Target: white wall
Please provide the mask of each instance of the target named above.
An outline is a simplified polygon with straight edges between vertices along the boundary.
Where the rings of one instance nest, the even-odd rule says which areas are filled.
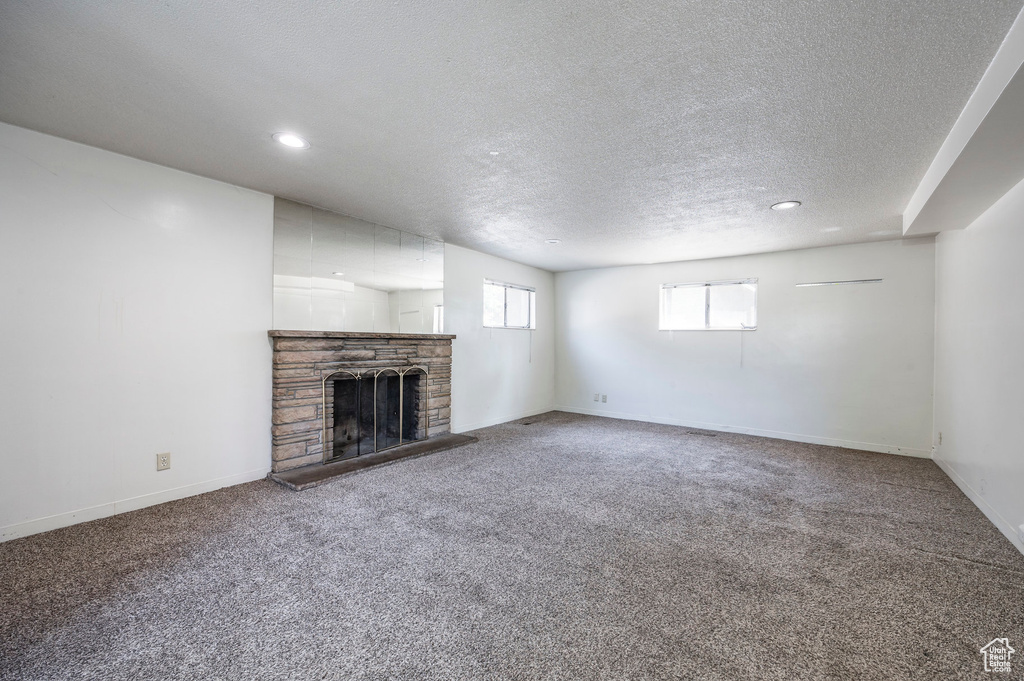
[[[935,460],[1008,538],[1023,552],[1024,546],[1017,528],[1024,523],[1024,310],[1021,294],[1021,257],[1024,252],[1024,182],[1020,183],[964,230],[945,232],[937,238],[936,275]]]
[[[270,464],[271,353],[266,333],[272,322],[272,197],[0,123],[0,367],[0,538],[9,539],[265,476]],[[155,454],[170,451],[172,469],[156,472]]]
[[[445,245],[444,278],[445,333],[458,335],[453,345],[452,405],[452,432],[462,432],[552,410],[554,398],[554,313],[555,307],[554,276],[548,272],[455,246]],[[535,287],[537,292],[537,328],[533,330],[483,328],[483,279],[489,279]]]
[[[751,433],[781,438],[930,457],[934,324],[934,243],[929,239],[863,244],[700,261],[559,273],[556,277],[558,319],[556,336],[557,406],[562,410]],[[758,277],[758,329],[754,331],[657,331],[660,284]],[[883,278],[882,284],[795,288],[797,282]],[[607,394],[607,403],[593,402],[593,393]]]

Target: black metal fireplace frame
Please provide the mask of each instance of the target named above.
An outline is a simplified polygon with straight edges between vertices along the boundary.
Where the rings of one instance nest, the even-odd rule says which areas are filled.
[[[358,382],[372,377],[374,383],[373,392],[374,440],[374,452],[383,451],[406,444],[403,440],[403,423],[405,407],[404,394],[404,379],[407,374],[417,371],[422,372],[426,380],[429,376],[429,369],[421,364],[401,367],[388,367],[363,370],[337,369],[321,376],[322,394],[322,436],[323,464],[337,459],[333,455],[333,440],[328,440],[328,431],[334,429],[333,416],[329,429],[327,414],[327,382],[339,375],[346,375]],[[377,389],[378,379],[389,372],[393,373],[399,377],[399,412],[398,443],[390,446],[378,447],[378,408],[377,401],[379,393]],[[429,409],[424,409],[424,439],[429,438]]]

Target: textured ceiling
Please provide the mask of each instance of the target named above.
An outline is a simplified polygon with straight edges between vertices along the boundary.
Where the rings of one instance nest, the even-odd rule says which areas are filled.
[[[73,2],[0,2],[0,120],[554,270],[720,256],[899,237],[902,210],[1017,15],[1023,0],[868,0],[845,2],[717,0],[596,3],[587,0],[502,3],[302,1],[206,2]],[[272,132],[294,130],[314,145],[307,151],[292,151],[270,141]],[[805,202],[797,211],[772,212],[768,205],[791,197]]]

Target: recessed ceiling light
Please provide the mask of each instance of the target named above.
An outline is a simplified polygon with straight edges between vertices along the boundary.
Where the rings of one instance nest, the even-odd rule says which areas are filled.
[[[786,210],[795,208],[801,205],[801,201],[792,200],[788,200],[773,204],[770,208],[773,210]]]
[[[841,231],[842,228],[837,226],[833,226],[831,227],[827,227],[822,229],[821,231],[825,233],[832,233]]]
[[[335,271],[337,272],[333,272],[334,275],[339,276],[343,276],[344,274],[345,273],[341,272]]]
[[[493,156],[496,156],[500,154],[500,152],[498,151],[490,151],[489,154]]]
[[[285,132],[278,132],[273,135],[272,138],[279,143],[292,148],[301,149],[308,149],[310,146],[309,142],[303,138],[293,133]]]
[[[553,245],[557,245],[561,243],[561,239],[546,239],[545,243]]]
[[[430,261],[426,258],[422,258],[423,257],[415,259],[420,262],[425,262]]]

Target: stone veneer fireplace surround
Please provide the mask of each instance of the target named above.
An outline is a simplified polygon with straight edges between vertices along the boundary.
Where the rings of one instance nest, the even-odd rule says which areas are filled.
[[[333,383],[322,379],[340,371],[362,374],[387,369],[403,370],[422,366],[426,371],[419,381],[419,393],[416,403],[416,416],[421,437],[428,433],[432,437],[450,432],[451,354],[453,335],[272,330],[268,332],[273,348],[272,447],[272,472],[279,473],[304,466],[324,463],[325,436],[331,438],[333,413]]]

